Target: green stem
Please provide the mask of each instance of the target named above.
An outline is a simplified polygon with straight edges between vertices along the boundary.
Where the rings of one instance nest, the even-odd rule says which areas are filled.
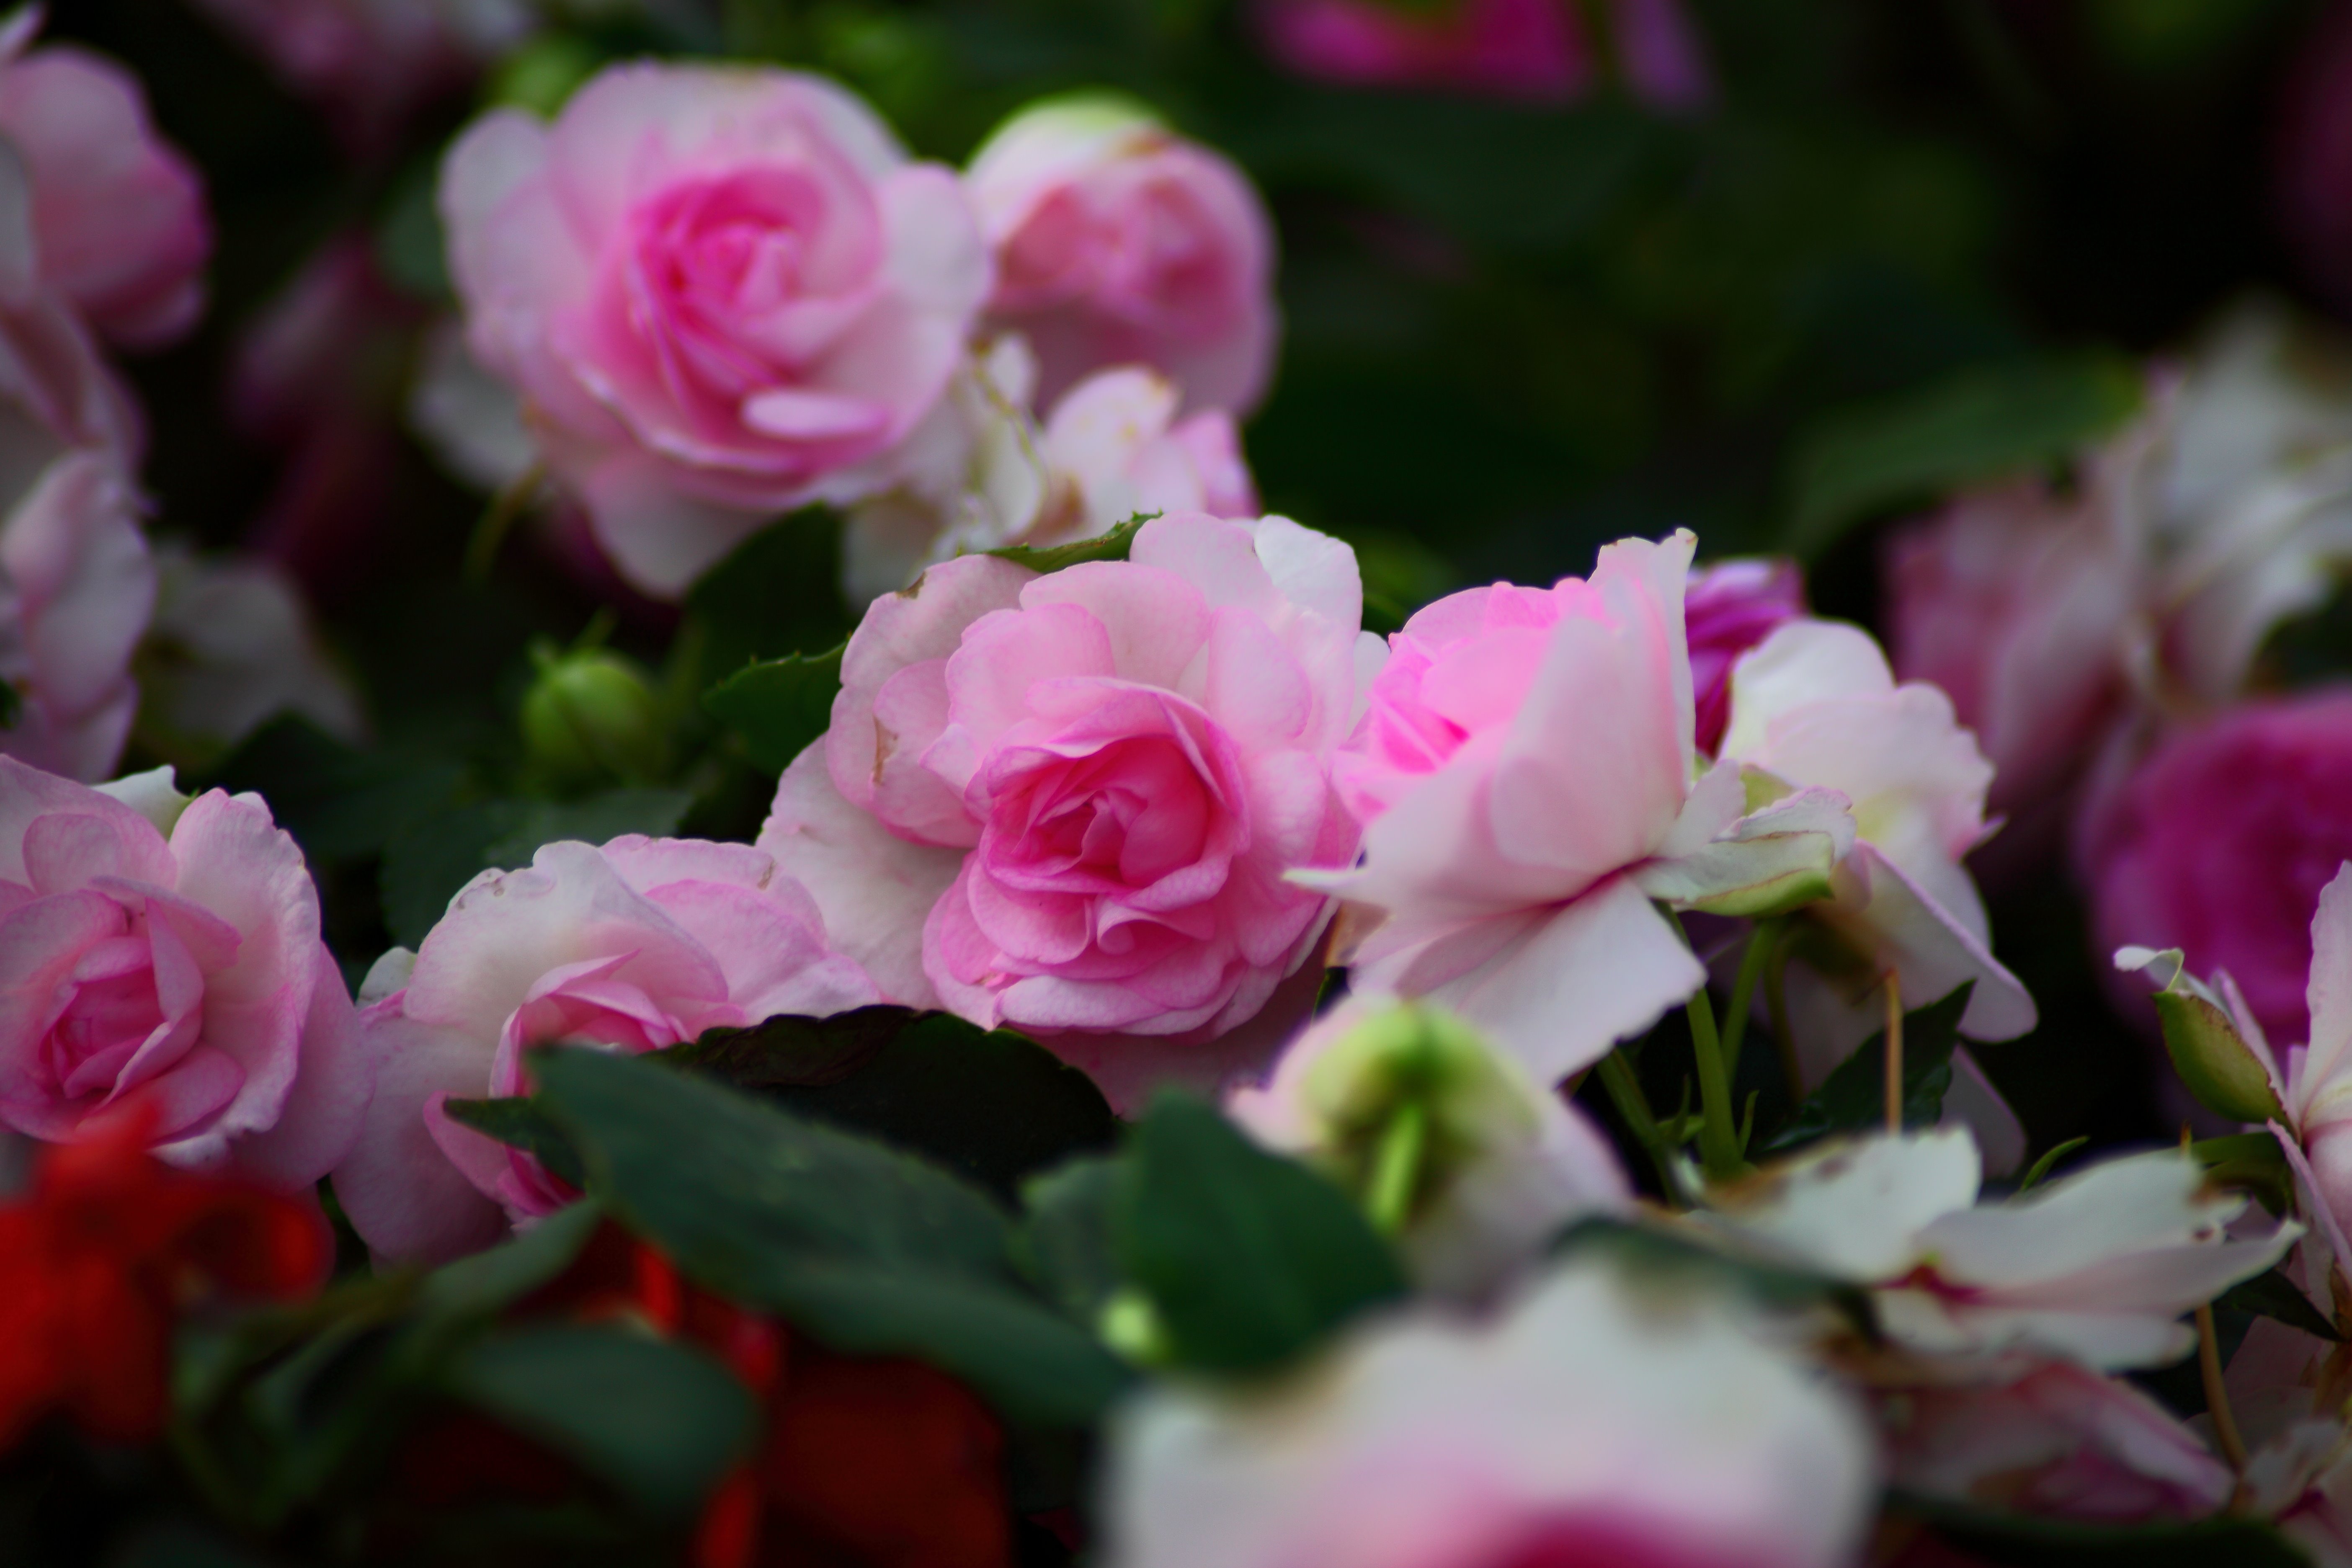
[[[1708,994],[1702,985],[1686,1006],[1699,1086],[1702,1117],[1698,1136],[1703,1163],[1710,1180],[1722,1181],[1740,1173],[1745,1165],[1738,1151],[1737,1123],[1724,1057]]]
[[[522,514],[546,479],[543,466],[534,463],[529,469],[498,491],[488,503],[467,545],[461,576],[467,586],[478,589],[488,585],[497,555],[514,521]]]
[[[1674,1166],[1672,1154],[1629,1062],[1621,1048],[1601,1058],[1596,1070],[1619,1115],[1651,1158],[1659,1176],[1662,1188],[1669,1202],[1683,1207],[1690,1206]]]
[[[1753,1007],[1754,994],[1778,941],[1783,921],[1775,919],[1758,921],[1744,952],[1735,982],[1728,1012],[1722,1029],[1722,1051],[1727,1077],[1736,1080],[1745,1033]]]
[[[1411,1099],[1399,1107],[1386,1127],[1378,1146],[1364,1202],[1367,1213],[1375,1227],[1387,1236],[1400,1235],[1409,1218],[1427,1142],[1428,1113],[1424,1102]]]

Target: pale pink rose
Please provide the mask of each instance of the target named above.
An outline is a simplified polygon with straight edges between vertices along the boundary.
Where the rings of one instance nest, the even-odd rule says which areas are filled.
[[[961,184],[948,169],[909,161],[868,107],[824,79],[776,69],[639,64],[612,67],[579,89],[551,125],[510,108],[485,116],[459,138],[444,163],[440,201],[474,359],[520,395],[551,473],[587,504],[602,544],[637,586],[673,598],[728,549],[781,512],[812,501],[847,503],[887,487],[889,453],[933,410],[957,367],[991,281],[990,259]]]
[[[93,790],[2,757],[0,763],[0,1121],[50,1142],[70,1140],[87,1119],[131,1104],[150,1109],[160,1156],[188,1167],[233,1169],[289,1190],[309,1186],[344,1155],[356,1133],[370,1084],[340,971],[320,940],[319,899],[300,852],[257,796],[212,791],[190,802],[172,789],[167,770]]]
[[[1652,900],[1727,913],[1749,912],[1769,889],[1822,878],[1854,841],[1843,795],[1800,788],[1750,815],[1736,763],[1700,772],[1683,597],[1695,540],[1686,531],[1660,544],[1633,539],[1604,548],[1592,575],[1538,590],[1505,584],[1457,593],[1420,610],[1393,638],[1363,726],[1334,770],[1343,797],[1366,826],[1363,866],[1314,880],[1350,902],[1349,960],[1359,985],[1440,1002],[1478,1025],[1544,1085],[1583,1068],[1701,987],[1706,971]]]
[[[766,854],[745,845],[625,836],[600,847],[572,841],[541,846],[528,869],[485,872],[458,894],[415,955],[397,949],[380,961],[362,990],[362,1038],[377,1082],[357,1144],[334,1172],[335,1191],[356,1230],[380,1256],[438,1261],[491,1244],[514,1222],[551,1213],[573,1196],[532,1160],[457,1123],[443,1109],[446,1100],[528,1094],[526,1050],[562,1042],[635,1055],[693,1040],[711,1027],[748,1026],[779,1015],[826,1016],[879,999],[863,970],[828,947],[824,922],[809,896]]]
[[[1179,420],[1181,395],[1175,384],[1148,368],[1129,366],[1097,373],[1073,388],[1055,407],[1044,428],[1045,459],[1062,489],[1047,505],[1065,514],[1041,522],[1034,531],[1041,538],[1085,538],[1103,533],[1139,512],[1200,511],[1228,518],[1256,517],[1260,510],[1254,479],[1244,458],[1233,415],[1222,408],[1207,408]]]
[[[1732,668],[1739,658],[1780,626],[1806,614],[1803,570],[1793,559],[1727,559],[1694,571],[1685,595],[1685,616],[1695,700],[1695,743],[1700,754],[1713,756],[1720,743],[1729,718]]]
[[[59,45],[24,52],[41,18],[37,7],[18,12],[0,36],[0,135],[20,158],[29,177],[40,279],[110,341],[132,348],[155,347],[184,333],[200,315],[205,300],[202,273],[213,246],[201,178],[191,162],[156,133],[138,79],[121,66],[79,48]]]
[[[1215,152],[1178,136],[1141,110],[1115,100],[1049,101],[1014,116],[975,153],[965,178],[997,264],[991,317],[1027,336],[1039,358],[1038,405],[1045,408],[1097,369],[1138,363],[1159,369],[1181,388],[1186,411],[1222,407],[1239,416],[1252,410],[1264,394],[1276,350],[1278,320],[1271,289],[1276,239],[1262,201],[1243,173]]]
[[[355,152],[380,153],[418,110],[455,88],[523,37],[533,24],[532,9],[525,0],[194,0],[214,21],[264,58],[282,84],[320,109]]]
[[[1363,1319],[1318,1363],[1285,1380],[1231,1389],[1204,1379],[1157,1381],[1119,1410],[1108,1441],[1105,1568],[1840,1568],[1861,1562],[1874,1500],[1874,1455],[1865,1426],[1841,1394],[1784,1348],[1786,1333],[1699,1279],[1628,1277],[1590,1258],[1570,1262],[1492,1314],[1407,1310]]]
[[[2149,1396],[2125,1382],[2063,1362],[2049,1362],[2021,1372],[1989,1367],[1987,1380],[1906,1386],[1881,1394],[1879,1405],[1892,1484],[1920,1495],[1969,1501],[2038,1517],[2121,1524],[2204,1517],[2229,1501],[2235,1479],[2202,1439]]]
[[[1276,61],[1301,76],[1350,85],[1442,89],[1542,103],[1568,102],[1591,91],[1600,74],[1574,0],[1446,0],[1430,8],[1370,0],[1260,0],[1255,8],[1256,29]],[[1617,73],[1634,97],[1663,110],[1704,107],[1714,96],[1713,79],[1701,40],[1678,0],[1612,0],[1609,21]]]
[[[1263,1060],[1311,1006],[1328,900],[1285,880],[1294,869],[1343,867],[1355,854],[1358,830],[1330,787],[1329,757],[1353,724],[1365,662],[1378,659],[1378,640],[1360,633],[1360,584],[1351,550],[1280,517],[1247,522],[1171,513],[1137,531],[1129,561],[1086,563],[1044,576],[995,556],[969,556],[932,568],[913,587],[876,601],[848,645],[828,736],[788,769],[759,842],[812,889],[839,941],[895,1001],[1027,1030],[1096,1077],[1117,1105],[1131,1103],[1163,1076],[1209,1083]]]

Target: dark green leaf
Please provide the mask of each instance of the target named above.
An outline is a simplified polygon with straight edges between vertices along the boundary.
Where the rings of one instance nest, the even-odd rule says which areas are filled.
[[[460,1355],[444,1375],[450,1394],[555,1449],[606,1480],[648,1512],[675,1517],[688,1514],[705,1500],[725,1469],[750,1447],[759,1418],[751,1394],[717,1361],[688,1346],[614,1328],[553,1324],[518,1330],[479,1342]]]
[[[599,844],[631,832],[660,837],[675,832],[693,797],[682,791],[624,787],[570,802],[504,799],[440,809],[413,820],[393,837],[384,852],[380,884],[386,925],[398,943],[415,948],[446,912],[450,900],[483,870],[527,866],[541,845],[569,838]]]
[[[2223,1011],[2198,994],[2168,989],[2154,995],[2168,1053],[2183,1084],[2199,1102],[2231,1121],[2261,1124],[2287,1119],[2268,1072]]]
[[[1160,516],[1160,512],[1137,513],[1102,535],[1050,547],[1008,546],[985,552],[1040,573],[1050,573],[1079,563],[1127,560],[1134,534],[1144,523]]]
[[[1122,1163],[1113,1208],[1116,1243],[1122,1273],[1151,1299],[1180,1363],[1223,1373],[1268,1369],[1306,1352],[1354,1313],[1402,1294],[1405,1285],[1396,1259],[1354,1205],[1336,1187],[1301,1164],[1265,1152],[1212,1108],[1176,1094],[1162,1094],[1135,1131],[1129,1157]]]
[[[632,787],[613,789],[572,802],[527,801],[517,826],[487,847],[487,868],[513,868],[529,865],[540,846],[554,842],[574,840],[599,845],[624,835],[639,834],[657,837],[673,835],[692,804],[692,795],[679,790]]]
[[[1013,1031],[984,1031],[953,1015],[870,1007],[829,1020],[789,1020],[803,1031],[787,1058],[789,1073],[810,1058],[806,1035],[839,1032],[860,1045],[893,1013],[898,1026],[854,1067],[829,1080],[792,1084],[772,1077],[756,1087],[772,1088],[780,1103],[833,1124],[866,1131],[933,1158],[1009,1199],[1023,1178],[1076,1151],[1109,1146],[1118,1122],[1094,1082],[1029,1039]],[[720,1074],[743,1088],[757,1082],[720,1068]],[[701,1050],[698,1043],[663,1054],[672,1058]]]
[[[382,752],[361,752],[329,735],[302,717],[286,714],[263,725],[217,764],[201,783],[235,792],[254,791],[268,799],[274,817],[316,859],[331,860],[380,853],[402,828],[453,799],[462,780],[462,770],[453,763],[405,758]]]
[[[550,1173],[576,1187],[585,1183],[579,1156],[565,1135],[534,1100],[510,1098],[452,1099],[445,1101],[445,1110],[451,1119],[485,1135],[537,1157]]]
[[[2281,1270],[2275,1268],[2237,1284],[2215,1300],[2213,1306],[2256,1313],[2332,1342],[2343,1342],[2343,1337],[2304,1292]]]
[[[828,1344],[851,1352],[914,1354],[961,1377],[1015,1417],[1061,1423],[1091,1420],[1124,1382],[1125,1371],[1099,1344],[1024,1294],[1012,1268],[1006,1215],[983,1194],[938,1167],[698,1078],[640,1060],[575,1049],[535,1056],[541,1102],[581,1151],[594,1190],[633,1230],[657,1242],[690,1276],[729,1298],[775,1310]]]
[[[508,1242],[439,1268],[422,1281],[421,1302],[428,1311],[452,1317],[488,1316],[500,1310],[556,1279],[575,1261],[602,1222],[603,1215],[593,1200],[583,1200],[549,1216]],[[466,1103],[493,1107],[519,1103],[506,1100]]]
[[[1021,1191],[1027,1217],[1016,1243],[1024,1268],[1052,1300],[1076,1321],[1091,1328],[1121,1282],[1117,1259],[1114,1217],[1118,1161],[1105,1156],[1082,1156],[1026,1182]]]
[[[752,662],[836,646],[856,624],[838,590],[840,518],[824,507],[812,507],[797,511],[747,539],[695,583],[686,599],[687,618],[699,666],[689,689],[699,689]]]
[[[836,1083],[852,1074],[900,1034],[919,1013],[894,1005],[877,1005],[823,1018],[782,1015],[742,1028],[723,1027],[708,1030],[696,1040],[658,1053],[669,1064],[699,1069],[741,1089],[807,1088]]]
[[[2138,378],[2130,367],[2104,355],[1975,367],[1914,394],[1845,411],[1823,420],[1796,450],[1787,548],[1802,557],[1816,557],[1853,524],[1895,504],[1929,500],[1948,489],[2054,461],[2105,434],[2136,411],[2140,396]]]
[[[753,763],[766,771],[781,773],[803,749],[824,735],[830,722],[832,704],[840,689],[842,647],[814,656],[793,655],[741,668],[706,692],[703,704],[712,714],[741,735]]]
[[[1549,1251],[1560,1258],[1598,1248],[1637,1269],[1693,1271],[1724,1279],[1768,1308],[1789,1310],[1826,1304],[1843,1313],[1857,1331],[1874,1339],[1879,1330],[1868,1292],[1844,1280],[1717,1250],[1689,1237],[1653,1226],[1593,1216],[1574,1222],[1555,1238]]]
[[[2221,1517],[2176,1523],[2110,1525],[2038,1520],[1908,1495],[1889,1497],[1888,1510],[1920,1520],[1937,1537],[1978,1561],[2001,1568],[2308,1568],[2308,1558],[2267,1524],[2249,1519]]]
[[[2221,1185],[2251,1194],[2273,1214],[2285,1214],[2293,1205],[2295,1181],[2275,1136],[2266,1131],[2220,1136],[2193,1142],[2189,1151],[2205,1167],[2209,1179]]]
[[[2061,1159],[2088,1143],[2088,1136],[2078,1136],[2053,1146],[2036,1160],[2020,1181],[2017,1190],[2020,1194],[2031,1190],[2046,1178]]]
[[[1883,1127],[1885,1120],[1885,1034],[1882,1028],[1839,1065],[1766,1146],[1765,1152],[1784,1152],[1830,1135],[1857,1133]],[[1937,1002],[1905,1014],[1903,1038],[1904,1121],[1906,1129],[1937,1123],[1952,1076],[1950,1058],[1958,1040],[1958,1027],[1974,987],[1971,980]]]
[[[142,1528],[107,1558],[108,1568],[267,1568],[275,1560],[256,1555],[192,1521],[173,1521]]]

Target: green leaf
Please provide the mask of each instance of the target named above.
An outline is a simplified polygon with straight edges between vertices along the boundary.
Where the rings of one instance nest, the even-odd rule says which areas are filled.
[[[2035,1161],[2018,1184],[2017,1191],[2021,1194],[2031,1190],[2045,1179],[2059,1161],[2069,1153],[2087,1144],[2090,1139],[2085,1135],[2071,1139],[2052,1147]]]
[[[1798,446],[1793,461],[1791,513],[1786,548],[1807,559],[1815,558],[1855,522],[1895,505],[1931,500],[1948,489],[2051,462],[2108,433],[2136,411],[2141,395],[2138,378],[2127,363],[2096,354],[1973,367],[1920,391],[1829,416]]]
[[[2209,1179],[2220,1185],[2252,1194],[2273,1214],[2285,1214],[2293,1205],[2295,1183],[2284,1155],[2274,1136],[2267,1131],[2222,1135],[2191,1143],[2190,1152],[2205,1167]]]
[[[660,1060],[706,1072],[745,1089],[815,1087],[840,1082],[889,1044],[919,1015],[914,1009],[880,1004],[822,1018],[782,1015],[750,1026],[707,1029],[698,1039],[657,1053]]]
[[[742,736],[752,762],[762,770],[780,773],[804,749],[824,735],[830,723],[831,707],[840,689],[843,647],[815,656],[793,655],[740,668],[704,694],[703,702],[708,710]]]
[[[1144,523],[1162,515],[1156,511],[1148,513],[1137,512],[1104,534],[1052,547],[1008,546],[985,552],[1044,574],[1085,563],[1126,561],[1135,533]]]
[[[613,1485],[646,1512],[673,1517],[688,1515],[705,1500],[727,1468],[750,1449],[759,1416],[751,1394],[717,1361],[690,1346],[613,1328],[552,1324],[513,1331],[479,1342],[456,1359],[443,1377],[448,1394],[563,1454]]]
[[[2276,1268],[2237,1284],[2216,1299],[2212,1305],[2259,1314],[2332,1342],[2343,1342],[2344,1337],[2294,1282]]]
[[[1405,1283],[1394,1257],[1345,1194],[1301,1164],[1265,1152],[1212,1108],[1181,1096],[1163,1093],[1137,1129],[1118,1182],[1113,1230],[1123,1274],[1150,1297],[1179,1363],[1205,1370],[1240,1373],[1270,1368],[1310,1350],[1349,1316],[1403,1294]]]
[[[558,1278],[576,1260],[604,1219],[595,1201],[583,1199],[549,1216],[508,1242],[444,1266],[425,1278],[420,1289],[420,1303],[430,1312],[448,1318],[486,1317],[499,1311]],[[492,1100],[466,1102],[479,1107],[520,1103],[513,1101]]]
[[[2222,1517],[2178,1523],[2111,1525],[2039,1520],[1906,1494],[1895,1494],[1887,1499],[1888,1510],[1920,1520],[1935,1535],[1980,1563],[2001,1568],[2309,1568],[2309,1559],[2269,1525],[2251,1519]]]
[[[585,1182],[579,1155],[562,1131],[534,1100],[510,1097],[486,1099],[451,1099],[444,1102],[446,1113],[455,1121],[499,1142],[537,1157],[551,1173],[578,1188]]]
[[[1097,1342],[1026,1294],[1013,1271],[1007,1215],[984,1194],[932,1164],[654,1062],[571,1048],[533,1056],[540,1103],[581,1152],[592,1187],[630,1229],[656,1242],[694,1279],[728,1298],[774,1310],[835,1348],[855,1353],[916,1355],[963,1379],[1016,1419],[1074,1424],[1092,1420],[1126,1381],[1125,1369]]]
[[[415,819],[393,837],[386,848],[379,882],[387,927],[400,944],[415,948],[445,914],[450,899],[484,870],[528,866],[540,846],[571,838],[596,844],[633,832],[659,837],[675,832],[693,800],[688,792],[624,787],[570,802],[503,799],[444,809]]]
[[[1021,1190],[1026,1216],[1015,1246],[1024,1270],[1067,1315],[1083,1325],[1095,1325],[1105,1305],[1121,1284],[1117,1257],[1114,1216],[1119,1161],[1106,1156],[1080,1156],[1027,1182]]]
[[[1839,1065],[1765,1147],[1766,1153],[1783,1152],[1833,1134],[1864,1132],[1885,1125],[1885,1032],[1882,1028]],[[1951,1055],[1958,1041],[1958,1029],[1974,987],[1971,980],[1937,1002],[1905,1014],[1903,1037],[1904,1124],[1907,1129],[1932,1125],[1940,1119],[1943,1100],[1952,1079]]]
[[[741,1087],[770,1089],[780,1103],[834,1125],[866,1131],[933,1158],[1009,1199],[1024,1178],[1077,1151],[1108,1147],[1115,1141],[1118,1121],[1093,1081],[1024,1036],[1011,1031],[984,1031],[953,1015],[876,1007],[824,1020],[774,1020],[762,1030],[789,1025],[795,1032],[784,1055],[783,1075],[836,1058],[813,1043],[837,1032],[847,1038],[845,1052],[864,1046],[895,1018],[895,1026],[844,1071],[793,1083],[759,1063],[745,1063],[741,1038],[719,1046],[753,1076],[717,1068],[699,1043],[662,1053],[664,1059],[692,1059]]]
[[[698,664],[688,690],[697,690],[751,663],[835,646],[845,639],[856,622],[839,593],[841,519],[819,505],[796,511],[744,541],[693,584],[684,603]]]
[[[361,752],[320,730],[308,720],[289,713],[264,724],[212,769],[201,784],[231,791],[261,793],[275,818],[315,860],[336,860],[381,853],[401,829],[455,798],[464,773],[455,763],[404,757],[380,751]]]
[[[2241,1037],[2226,1014],[2203,997],[2186,991],[2168,989],[2154,995],[2168,1053],[2185,1087],[2201,1104],[2233,1121],[2263,1123],[2287,1120],[2266,1068]]]

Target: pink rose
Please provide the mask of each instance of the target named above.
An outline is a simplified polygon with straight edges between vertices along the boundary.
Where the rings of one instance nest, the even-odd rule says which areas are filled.
[[[1372,687],[1368,719],[1334,769],[1342,797],[1366,826],[1362,867],[1312,880],[1349,901],[1348,957],[1358,986],[1439,1001],[1481,1026],[1541,1085],[1584,1068],[1701,987],[1706,972],[1652,900],[1729,913],[1755,912],[1763,889],[1821,882],[1854,840],[1844,795],[1800,786],[1751,815],[1737,762],[1700,772],[1683,597],[1695,539],[1685,531],[1661,543],[1633,539],[1605,547],[1589,581],[1567,577],[1548,590],[1503,584],[1454,594],[1419,611],[1391,640],[1391,656]]]
[[[572,1198],[535,1161],[457,1123],[442,1109],[446,1099],[527,1094],[523,1052],[560,1041],[638,1054],[692,1040],[711,1027],[746,1026],[780,1015],[824,1016],[877,1001],[876,990],[857,965],[830,950],[818,910],[769,855],[743,845],[624,836],[600,848],[574,841],[542,845],[529,869],[485,872],[460,892],[415,954],[394,949],[362,987],[362,1041],[378,1079],[356,1146],[334,1172],[335,1191],[357,1231],[380,1256],[441,1261],[495,1242],[512,1219],[548,1214]]]
[[[1174,384],[1149,369],[1129,366],[1092,374],[1061,399],[1044,426],[1044,455],[1055,485],[1032,536],[1047,541],[1098,536],[1139,512],[1202,511],[1223,518],[1255,518],[1260,511],[1254,479],[1243,457],[1234,417],[1223,408],[1208,408],[1179,419],[1180,391]]]
[[[1256,406],[1270,374],[1278,328],[1272,289],[1275,241],[1265,205],[1244,175],[1219,153],[1177,136],[1148,114],[1116,100],[1085,100],[1045,103],[1014,116],[975,153],[966,178],[998,269],[990,310],[994,321],[1027,335],[1039,358],[1038,406],[1049,407],[1093,371],[1137,363],[1160,369],[1181,388],[1186,411],[1221,407],[1241,416]]]
[[[1597,74],[1591,47],[1572,0],[1454,0],[1428,8],[1373,0],[1258,0],[1255,23],[1267,49],[1283,66],[1303,77],[1352,85],[1448,89],[1542,103],[1563,103],[1591,91]],[[1712,100],[1713,83],[1702,45],[1678,0],[1612,0],[1610,21],[1619,72],[1633,96],[1662,109],[1696,108]]]
[[[2080,868],[2091,891],[2093,923],[2099,952],[2128,945],[2182,949],[2193,973],[2228,972],[2265,1034],[2282,1041],[2310,1037],[2305,990],[2313,953],[2310,927],[2322,889],[2352,854],[2352,691],[2332,689],[2243,705],[2166,740],[2117,789],[2088,803],[2077,837]]]
[[[0,752],[53,772],[89,782],[114,770],[137,709],[137,691],[128,669],[155,599],[155,570],[139,525],[140,503],[129,478],[140,441],[138,413],[100,360],[75,312],[33,281],[30,234],[0,225],[0,445],[14,457],[0,485],[0,679],[15,690],[16,712],[0,731]]]
[[[131,1104],[150,1109],[158,1154],[186,1167],[228,1167],[289,1190],[308,1186],[343,1156],[356,1133],[370,1084],[340,971],[320,940],[319,900],[300,852],[257,796],[211,791],[191,802],[175,794],[164,770],[93,790],[3,757],[0,761],[0,1121],[37,1139],[66,1142],[92,1116]]]
[[[1732,668],[1738,658],[1780,626],[1806,614],[1803,572],[1794,560],[1741,559],[1720,562],[1694,572],[1685,594],[1685,618],[1695,699],[1695,744],[1699,752],[1711,756],[1720,744],[1730,712]]]
[[[786,771],[760,843],[811,888],[840,941],[894,1000],[1031,1031],[1100,1081],[1116,1103],[1131,1103],[1160,1076],[1210,1082],[1262,1060],[1311,1006],[1328,901],[1286,880],[1297,868],[1343,867],[1355,854],[1358,830],[1330,788],[1328,760],[1353,723],[1363,661],[1378,659],[1378,641],[1360,633],[1360,582],[1349,547],[1279,517],[1242,523],[1193,513],[1166,515],[1138,531],[1129,561],[1081,564],[1045,576],[995,557],[969,556],[932,568],[914,587],[875,602],[848,645],[829,733]]]
[[[110,340],[128,347],[155,347],[184,333],[196,321],[205,300],[202,272],[211,252],[212,236],[200,175],[187,159],[156,134],[138,79],[114,62],[67,45],[24,52],[41,19],[37,7],[18,12],[0,36],[0,134],[22,159],[30,180],[39,276]]]
[[[551,126],[513,109],[488,114],[459,138],[444,164],[440,200],[474,358],[520,395],[551,474],[585,500],[602,542],[626,576],[649,592],[672,598],[735,543],[782,511],[812,501],[847,503],[887,485],[887,456],[940,399],[990,286],[990,261],[961,186],[947,169],[911,163],[865,104],[824,79],[779,70],[642,64],[610,68],[573,95]]]

